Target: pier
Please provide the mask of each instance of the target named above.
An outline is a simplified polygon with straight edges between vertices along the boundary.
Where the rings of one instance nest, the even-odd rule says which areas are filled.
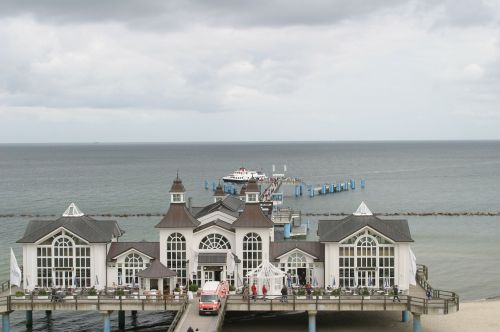
[[[14,310],[26,310],[27,325],[32,324],[32,311],[37,310],[43,310],[47,312],[58,311],[99,311],[103,318],[103,332],[111,332],[110,315],[113,311],[119,311],[119,327],[124,327],[124,312],[128,310],[137,312],[142,311],[176,311],[177,313],[168,331],[184,332],[190,326],[201,331],[222,331],[225,312],[263,312],[268,311],[277,312],[306,311],[308,315],[308,332],[316,332],[316,314],[321,311],[335,312],[346,311],[401,311],[402,322],[408,322],[410,318],[410,312],[413,317],[413,332],[421,332],[420,315],[446,315],[459,311],[459,297],[455,292],[433,289],[431,299],[426,298],[424,290],[431,286],[428,282],[428,268],[423,265],[419,265],[416,277],[417,285],[411,286],[408,294],[399,295],[399,301],[394,301],[392,295],[385,290],[372,290],[370,295],[356,294],[356,290],[344,290],[334,295],[334,292],[322,292],[322,295],[299,296],[290,294],[284,303],[281,296],[268,296],[265,300],[259,297],[255,301],[249,297],[243,298],[241,294],[237,295],[229,295],[222,301],[221,310],[218,316],[198,316],[198,307],[196,298],[189,303],[186,296],[175,297],[169,296],[148,297],[144,296],[112,296],[108,295],[90,296],[71,296],[60,302],[52,302],[49,297],[25,296],[20,298],[15,296],[4,296],[0,298],[0,312],[2,316],[3,332],[10,332],[9,315]]]

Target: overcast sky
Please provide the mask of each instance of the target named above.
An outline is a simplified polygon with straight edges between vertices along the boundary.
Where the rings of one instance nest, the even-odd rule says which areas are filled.
[[[0,1],[0,142],[127,142],[317,140],[466,139],[500,139],[500,0],[425,0],[421,1],[371,0],[246,1],[224,0],[198,1],[56,0]]]

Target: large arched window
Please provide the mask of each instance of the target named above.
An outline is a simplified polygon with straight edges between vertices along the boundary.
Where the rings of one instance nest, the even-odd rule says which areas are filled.
[[[143,260],[141,256],[135,253],[132,253],[125,257],[124,265],[125,275],[125,284],[138,284],[139,282],[137,275],[137,273],[141,271],[145,268]]]
[[[172,233],[167,239],[167,267],[172,270],[177,272],[178,280],[182,285],[187,285],[187,276],[186,259],[187,261],[186,252],[186,239],[182,234],[178,233]]]
[[[254,233],[247,233],[243,239],[243,261],[242,259],[243,267],[243,277],[245,278],[248,272],[252,270],[260,265],[262,261],[262,239],[258,234]]]
[[[91,287],[91,279],[90,268],[91,264],[90,247],[86,242],[69,232],[62,230],[37,245],[37,285],[40,287],[60,287],[64,288],[73,286],[80,287]]]
[[[199,245],[199,249],[215,250],[220,249],[231,249],[231,248],[230,244],[227,238],[220,234],[216,234],[214,233],[206,236],[202,239]]]
[[[342,242],[339,248],[339,286],[346,287],[360,286],[365,287],[388,287],[394,285],[394,245],[388,240],[368,229],[366,229]]]

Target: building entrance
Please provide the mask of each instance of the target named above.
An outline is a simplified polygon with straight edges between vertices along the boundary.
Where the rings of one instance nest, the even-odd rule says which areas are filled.
[[[55,286],[59,288],[67,288],[72,286],[72,271],[70,270],[56,270],[55,273]]]
[[[376,275],[374,270],[359,270],[358,273],[358,285],[362,287],[375,287],[376,285]]]

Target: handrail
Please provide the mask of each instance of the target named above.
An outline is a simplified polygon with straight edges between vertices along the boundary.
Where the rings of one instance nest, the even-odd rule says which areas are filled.
[[[217,332],[221,332],[225,316],[227,305],[228,300],[227,298],[222,301],[224,301],[224,305],[221,308],[218,319],[216,329],[215,331]]]
[[[170,295],[166,296],[159,295],[155,297],[153,296],[148,296],[144,298],[134,295],[121,296],[107,295],[72,295],[57,297],[57,302],[52,295],[42,296],[37,296],[30,294],[21,298],[11,295],[0,297],[0,305],[5,304],[5,300],[7,312],[13,310],[13,304],[34,303],[40,303],[53,305],[55,309],[56,304],[69,304],[74,305],[76,310],[83,304],[96,304],[98,307],[104,304],[115,304],[121,306],[124,304],[142,304],[142,308],[146,304],[154,303],[158,305],[174,304],[184,304],[187,300],[187,295],[180,295],[177,299],[173,296]]]
[[[442,290],[438,289],[434,289],[427,280],[428,278],[428,267],[422,264],[417,264],[417,269],[416,280],[421,287],[425,290],[430,288],[432,291],[432,298],[437,299],[444,299],[446,304],[445,305],[445,313],[448,313],[448,301],[453,302],[456,306],[458,312],[459,308],[459,297],[457,293],[450,291]]]
[[[347,295],[329,296],[328,300],[319,295],[307,297],[307,296],[288,295],[287,302],[295,311],[297,304],[308,304],[313,305],[317,308],[318,304],[327,303],[338,305],[339,312],[341,304],[359,304],[364,311],[365,307],[370,304],[379,304],[384,306],[383,310],[387,310],[387,304],[393,302],[393,295],[371,295],[367,296],[359,295]],[[413,305],[421,307],[424,314],[428,313],[429,307],[436,308],[441,305],[444,314],[448,314],[451,303],[455,304],[458,312],[459,308],[458,298],[454,292],[440,291],[455,294],[455,298],[451,297],[446,297],[428,299],[416,296],[404,295],[399,296],[400,302],[395,303],[405,306],[407,310],[411,311]],[[255,301],[250,298],[242,300],[240,295],[231,295],[227,297],[225,306],[235,303],[248,305],[247,310],[250,311],[251,307],[258,304],[261,308],[263,304],[272,309],[278,302],[282,303],[281,296],[272,297],[268,296],[264,299],[262,296],[258,296]]]
[[[167,332],[171,332],[175,331],[175,327],[176,328],[188,305],[188,301],[186,300],[185,300],[183,305],[177,312],[174,318],[174,319],[170,325],[168,330],[167,331]]]

